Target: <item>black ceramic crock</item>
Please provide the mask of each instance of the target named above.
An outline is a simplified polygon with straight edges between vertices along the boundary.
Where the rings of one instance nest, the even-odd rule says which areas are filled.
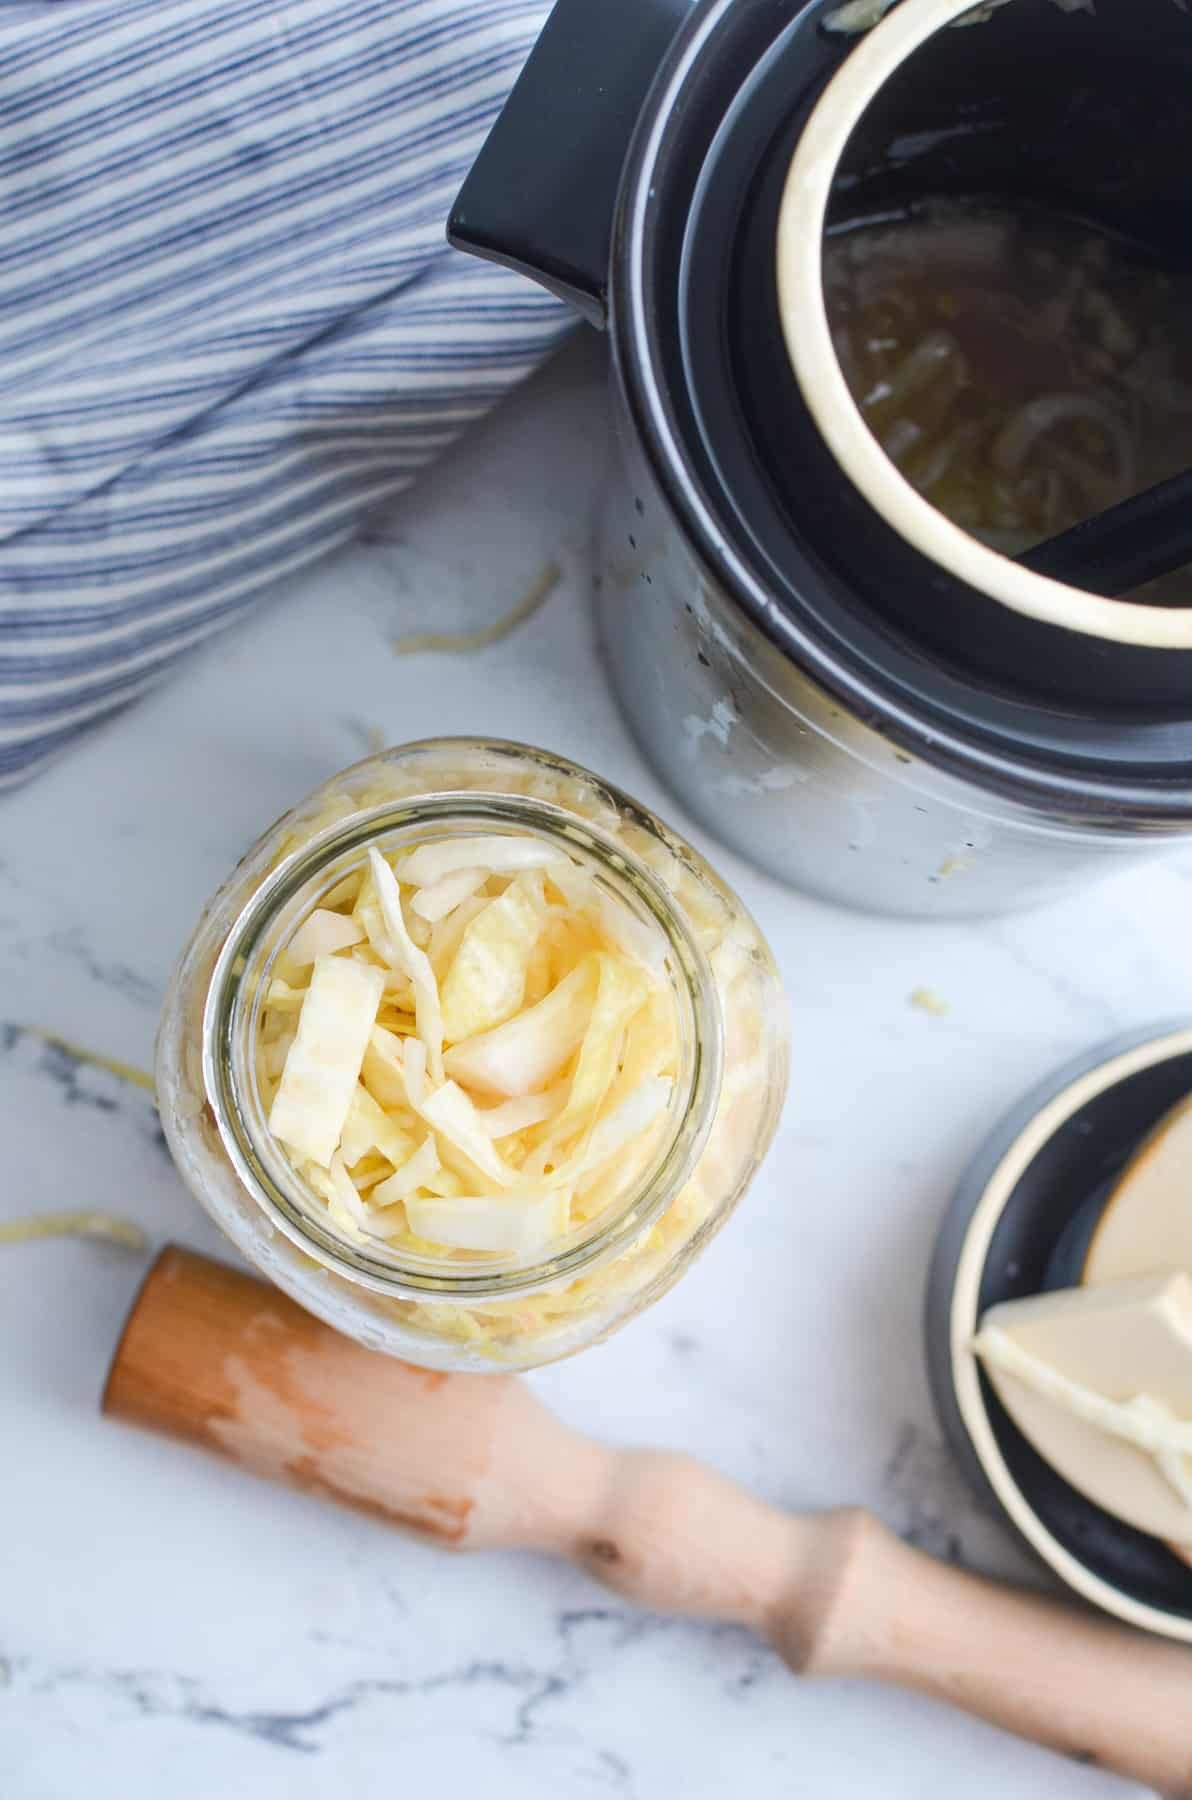
[[[815,365],[821,229],[894,214],[939,194],[981,197],[1092,220],[1176,267],[1192,262],[1185,180],[1192,146],[1192,17],[1171,0],[1098,0],[1095,14],[1047,0],[1010,0],[958,22],[961,0],[901,0],[872,30],[846,31],[833,0],[560,0],[451,215],[452,242],[530,273],[610,332],[617,452],[600,519],[600,627],[607,662],[627,719],[655,765],[708,828],[786,881],[859,906],[909,913],[969,915],[1038,903],[1192,835],[1192,614],[1100,600],[1020,572],[980,547],[978,574],[935,551],[931,525],[962,539],[908,489],[888,505],[835,440],[852,404]],[[803,258],[804,313],[781,301],[776,249],[782,220],[788,271]],[[807,198],[825,167],[807,145],[836,137],[821,220]]]

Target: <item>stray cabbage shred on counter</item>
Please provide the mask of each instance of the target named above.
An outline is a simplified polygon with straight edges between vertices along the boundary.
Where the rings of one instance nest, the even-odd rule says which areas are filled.
[[[260,1014],[256,1077],[272,1131],[343,1239],[425,1258],[542,1257],[625,1195],[657,1147],[678,1076],[679,1036],[674,995],[654,936],[573,859],[529,834],[448,836],[387,857],[372,847],[365,865],[309,913],[277,959]]]

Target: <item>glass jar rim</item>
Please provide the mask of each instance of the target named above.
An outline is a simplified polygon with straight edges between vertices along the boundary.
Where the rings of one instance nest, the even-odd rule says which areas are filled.
[[[723,1025],[708,960],[677,903],[657,875],[611,833],[564,806],[515,792],[449,789],[383,803],[332,824],[289,853],[262,881],[230,926],[211,975],[203,1015],[202,1070],[207,1100],[226,1153],[247,1193],[295,1247],[334,1273],[390,1298],[413,1301],[511,1299],[568,1283],[615,1259],[652,1227],[690,1176],[707,1141],[721,1092],[724,1061]],[[321,1223],[316,1209],[306,1204],[305,1184],[267,1128],[256,1084],[256,1058],[249,1053],[270,968],[305,911],[319,900],[310,889],[331,871],[337,881],[363,861],[368,848],[394,836],[414,837],[440,824],[444,836],[477,824],[536,834],[595,864],[601,877],[646,910],[665,940],[668,970],[686,1035],[688,1079],[678,1084],[670,1106],[671,1128],[650,1164],[617,1202],[544,1260],[525,1262],[423,1266],[375,1257]],[[669,834],[647,810],[617,794],[635,822],[669,842]],[[267,937],[289,907],[297,915],[271,946]]]

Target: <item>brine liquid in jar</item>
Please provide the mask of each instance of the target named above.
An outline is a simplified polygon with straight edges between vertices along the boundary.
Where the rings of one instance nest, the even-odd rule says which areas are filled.
[[[825,297],[836,350],[848,386],[876,439],[907,480],[947,518],[1006,555],[1015,555],[1178,473],[1192,462],[1192,277],[1163,269],[1136,248],[1083,223],[1045,214],[938,200],[895,220],[838,228],[824,244]],[[1192,606],[1192,570],[1182,569],[1137,592],[1151,603]]]

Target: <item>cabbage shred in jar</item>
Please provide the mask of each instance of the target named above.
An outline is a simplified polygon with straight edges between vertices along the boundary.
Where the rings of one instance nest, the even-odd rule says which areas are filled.
[[[741,1198],[773,1135],[786,1087],[786,1007],[770,953],[743,905],[693,851],[643,808],[581,769],[540,751],[505,743],[441,740],[385,752],[339,775],[275,825],[250,852],[208,907],[171,983],[159,1038],[157,1080],[164,1127],[177,1164],[201,1204],[249,1260],[303,1305],[361,1342],[430,1367],[457,1369],[528,1368],[569,1354],[607,1335],[671,1287]],[[543,1203],[543,1188],[493,1199],[457,1198],[477,1186],[475,1166],[442,1131],[436,1100],[453,1099],[473,1120],[498,1118],[501,1093],[464,1096],[450,1074],[472,1070],[468,1044],[446,1046],[447,1071],[418,1072],[420,1155],[443,1173],[413,1205],[413,1169],[377,1128],[397,1171],[376,1151],[346,1168],[342,1156],[304,1163],[278,1132],[278,1071],[290,1055],[302,994],[292,989],[300,932],[330,918],[348,940],[347,907],[378,868],[414,869],[414,852],[449,869],[476,846],[497,844],[510,862],[543,867],[527,890],[556,922],[568,918],[556,881],[586,901],[585,919],[604,920],[668,1024],[667,1080],[642,1081],[617,1112],[631,1113],[653,1098],[648,1123],[630,1139],[613,1118],[587,1124],[585,1144],[605,1143],[603,1162],[590,1147],[550,1236],[502,1235],[452,1243],[428,1242],[426,1219],[452,1219],[471,1208],[506,1222]],[[541,1125],[511,1141],[538,1183],[551,1183],[550,1116],[567,1118],[585,1053],[582,1044],[537,1089],[503,1102]],[[427,912],[448,905],[484,872],[458,871],[436,886]],[[377,1027],[378,1047],[425,1062],[408,1020],[403,1040]],[[500,881],[457,903],[460,919],[475,918]],[[388,991],[401,983],[386,971],[382,1009],[415,1005]],[[407,1200],[380,1211],[386,1178]],[[331,975],[368,945],[329,959]],[[450,910],[440,921],[444,943],[454,935]],[[483,1047],[502,1035],[483,1032],[468,1043]],[[617,1071],[631,1058],[624,1035]],[[349,1210],[335,1204],[337,1179]]]

